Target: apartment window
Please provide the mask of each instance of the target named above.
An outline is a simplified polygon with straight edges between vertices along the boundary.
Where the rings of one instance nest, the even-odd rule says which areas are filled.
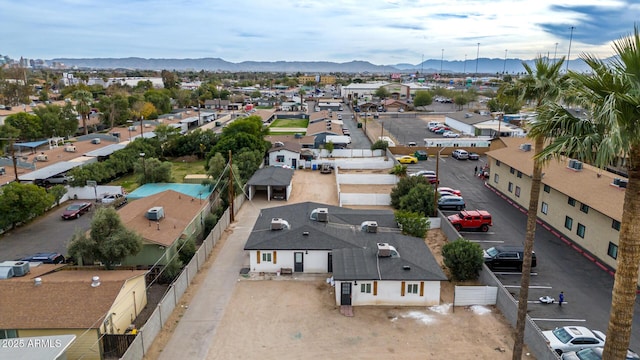
[[[621,223],[618,221],[614,219],[613,221],[612,219],[612,228],[618,231],[620,230]]]
[[[520,178],[522,178],[522,172],[518,171],[517,173],[517,177]]]
[[[515,173],[515,169],[512,167],[510,167],[510,173],[513,174]]]
[[[501,161],[500,160],[496,160],[496,166],[500,166],[501,165]]]
[[[615,244],[611,242],[609,242],[609,244],[607,254],[613,258],[613,259],[617,259],[618,246]]]
[[[589,209],[589,206],[585,204],[581,204],[580,208],[580,212],[581,211],[585,213],[588,213]]]
[[[516,197],[520,197],[520,193],[521,189],[519,186],[516,186],[515,191],[515,195]]]
[[[550,186],[548,185],[544,185],[544,192],[549,193],[550,193]]]
[[[509,192],[513,192],[513,183],[509,182],[508,185],[508,190]]]
[[[408,284],[407,291],[409,293],[414,294],[418,294],[418,284]]]
[[[499,181],[499,176],[498,174],[494,174],[494,183],[498,183]]]
[[[576,202],[576,200],[574,198],[570,197],[568,197],[568,204],[572,206],[575,206]]]
[[[285,161],[285,156],[283,155],[277,155],[276,158],[276,162],[277,162],[281,163]]]
[[[262,261],[267,262],[271,262],[272,260],[272,254],[270,253],[263,253],[262,256]]]
[[[544,202],[542,202],[541,208],[541,212],[546,215],[548,212],[548,204]]]
[[[584,238],[585,234],[586,227],[582,224],[579,223],[577,227],[577,232],[576,232],[579,237]]]
[[[361,285],[361,293],[371,293],[371,283],[364,283],[362,284]]]
[[[566,228],[570,230],[572,229],[572,225],[573,219],[571,217],[567,216],[565,218],[565,225],[564,223],[565,228]]]

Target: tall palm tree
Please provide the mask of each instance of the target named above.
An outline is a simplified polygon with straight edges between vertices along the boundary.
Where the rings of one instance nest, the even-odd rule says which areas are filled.
[[[552,120],[544,124],[535,124],[540,127],[539,131],[553,135],[553,141],[539,154],[539,158],[570,156],[603,168],[620,156],[626,157],[626,166],[628,174],[628,183],[624,198],[623,213],[628,215],[622,217],[620,226],[617,265],[613,286],[611,310],[603,359],[623,359],[629,346],[640,264],[640,219],[637,215],[640,211],[640,34],[637,25],[633,33],[614,42],[613,47],[617,56],[610,62],[605,62],[588,53],[580,56],[591,69],[591,74],[570,73],[570,77],[575,81],[574,89],[576,97],[588,111],[589,119],[578,118],[558,105],[552,106],[547,110]]]
[[[533,247],[535,238],[535,233],[543,165],[541,161],[534,160],[527,220],[521,281],[518,308],[515,339],[512,358],[513,360],[521,359],[524,341],[524,331],[526,319]],[[532,103],[538,115],[536,122],[545,122],[546,120],[540,113],[543,105],[549,102],[556,102],[566,82],[566,77],[560,74],[564,58],[557,62],[553,63],[539,55],[534,64],[534,68],[523,62],[526,74],[517,84],[520,89],[521,99]],[[534,142],[534,151],[536,155],[542,152],[544,144],[547,139],[544,132],[529,131],[529,136]]]
[[[76,90],[72,96],[75,101],[76,99],[76,110],[81,116],[85,135],[89,134],[88,133],[87,120],[88,115],[90,112],[90,105],[93,98],[92,93],[85,90]]]

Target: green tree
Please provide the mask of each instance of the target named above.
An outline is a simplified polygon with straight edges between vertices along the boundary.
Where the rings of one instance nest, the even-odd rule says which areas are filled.
[[[262,97],[262,95],[259,90],[254,90],[256,91],[251,92],[250,97],[254,99],[258,99]]]
[[[521,282],[521,288],[519,296],[517,324],[513,352],[513,360],[521,359],[524,341],[524,331],[526,319],[533,247],[534,243],[542,173],[542,161],[534,161],[530,193],[530,199],[527,217],[527,221]],[[526,62],[522,63],[527,74],[518,81],[518,86],[521,90],[521,99],[534,102],[536,111],[540,112],[544,104],[556,102],[567,83],[566,77],[560,74],[564,58],[552,63],[546,58],[539,56],[534,63],[533,69]],[[530,132],[529,137],[534,140],[534,151],[536,155],[541,153],[549,134],[541,132]],[[546,123],[550,119],[539,114],[536,123]]]
[[[442,249],[442,253],[444,264],[450,269],[453,279],[460,281],[473,280],[478,278],[481,269],[484,262],[482,248],[478,244],[460,238],[452,242],[445,244]]]
[[[252,151],[244,151],[235,156],[234,157],[234,165],[237,165],[239,172],[240,178],[244,184],[255,172],[263,161],[264,152],[260,150],[254,150]]]
[[[59,184],[53,186],[47,190],[53,196],[55,204],[58,206],[60,205],[60,201],[65,194],[67,193],[67,188],[63,185]]]
[[[133,231],[128,229],[123,225],[119,216],[115,209],[111,207],[102,207],[97,209],[91,223],[91,229],[88,236],[83,233],[76,233],[73,237],[68,248],[68,253],[77,260],[85,260],[91,263],[95,260],[99,261],[108,269],[113,269],[115,264],[121,263],[128,256],[138,254],[142,248],[142,237]]]
[[[401,177],[406,177],[407,173],[407,166],[402,164],[397,164],[388,172],[391,174]]]
[[[179,250],[178,254],[180,261],[184,264],[188,264],[196,252],[196,248],[195,241],[191,238],[187,239],[179,239],[177,245]]]
[[[432,105],[433,99],[433,98],[430,92],[422,90],[417,91],[414,98],[413,103],[415,107]]]
[[[421,238],[424,238],[426,234],[430,227],[430,220],[422,215],[423,214],[407,211],[395,211],[394,214],[396,222],[400,225],[403,234],[404,234]]]
[[[412,187],[407,194],[401,197],[400,200],[399,209],[421,214],[424,216],[428,216],[434,212],[434,197],[435,195],[433,186],[429,184],[419,183]]]
[[[401,178],[396,185],[391,191],[390,198],[391,196],[391,206],[399,211],[401,209],[400,202],[403,196],[407,195],[412,188],[420,184],[424,184],[430,186],[429,181],[425,177],[419,176],[411,176],[409,177]]]
[[[224,157],[223,157],[221,153],[215,153],[215,155],[209,160],[208,165],[208,169],[207,173],[213,181],[217,181],[222,175],[226,167],[226,161]]]
[[[387,141],[381,140],[377,140],[376,142],[372,144],[371,149],[372,150],[384,150],[386,151],[388,147],[389,146]]]
[[[72,96],[76,103],[75,109],[81,116],[85,135],[89,134],[88,133],[88,129],[87,124],[88,115],[91,109],[91,103],[93,99],[92,95],[89,91],[83,90],[76,90]]]
[[[381,86],[375,91],[375,96],[381,99],[385,99],[389,97],[390,97],[390,93],[385,87]]]
[[[603,359],[623,359],[629,346],[635,304],[640,262],[640,218],[634,215],[640,213],[640,33],[637,25],[633,33],[614,42],[613,46],[616,56],[606,62],[593,55],[585,54],[580,57],[591,68],[589,73],[569,72],[573,81],[571,91],[591,116],[584,118],[578,118],[558,104],[550,104],[547,110],[550,121],[533,124],[531,131],[552,137],[552,141],[537,157],[544,160],[550,157],[561,158],[568,156],[590,163],[600,168],[608,166],[617,156],[624,156],[628,177],[628,184],[625,193],[618,242],[617,268],[615,274],[609,323],[603,355]]]
[[[137,181],[139,184],[154,183],[167,183],[172,182],[171,171],[171,162],[163,162],[156,158],[148,158],[144,157],[139,159],[134,166],[134,172],[139,176]]]
[[[17,182],[12,182],[0,188],[0,218],[0,228],[5,229],[12,228],[21,223],[25,223],[34,218],[43,214],[54,202],[54,197],[46,192],[44,188],[31,184],[24,184]]]
[[[166,70],[162,70],[161,75],[163,83],[165,89],[179,89],[180,87],[180,82],[177,75],[174,73]]]
[[[180,135],[180,129],[175,127],[170,126],[167,124],[158,124],[154,130],[156,137],[160,144],[161,150],[161,155],[164,156],[165,149],[171,141]]]
[[[144,93],[144,97],[147,102],[153,104],[158,113],[163,114],[171,112],[172,107],[171,105],[171,101],[170,97],[166,93],[166,89],[165,91],[155,90],[149,90]]]
[[[5,123],[11,126],[16,129],[20,131],[20,138],[24,140],[31,140],[40,139],[43,137],[42,126],[42,122],[40,118],[36,115],[31,114],[24,112],[14,114],[10,115],[5,119]]]
[[[100,111],[102,120],[103,123],[111,128],[117,125],[121,125],[125,124],[129,117],[129,104],[126,95],[122,93],[117,93],[110,96],[102,95],[99,100],[97,107]]]
[[[454,104],[456,104],[458,108],[458,110],[462,110],[465,104],[466,105],[469,101],[469,99],[463,94],[459,94],[455,96],[453,100],[454,102]]]
[[[328,154],[331,155],[335,148],[335,146],[333,142],[331,141],[324,143],[324,149],[327,150]]]

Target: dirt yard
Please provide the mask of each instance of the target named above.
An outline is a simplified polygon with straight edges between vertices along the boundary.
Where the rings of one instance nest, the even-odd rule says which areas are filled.
[[[298,278],[289,276],[239,277],[231,301],[218,328],[207,359],[318,359],[334,357],[356,359],[510,359],[513,342],[512,330],[501,314],[492,307],[452,307],[454,283],[443,282],[441,292],[441,305],[433,307],[354,307],[354,317],[343,317],[336,306],[334,290],[323,277],[305,276]],[[293,195],[289,202],[313,201],[337,205],[337,193],[334,175],[322,175],[318,172],[295,171]],[[144,359],[154,359],[166,344],[183,310],[178,307]],[[447,242],[440,230],[430,230],[425,241],[442,265],[441,247]],[[179,303],[188,305],[201,280],[202,271]],[[226,239],[226,234],[207,262],[207,268],[213,262]],[[523,359],[535,359],[525,347]]]

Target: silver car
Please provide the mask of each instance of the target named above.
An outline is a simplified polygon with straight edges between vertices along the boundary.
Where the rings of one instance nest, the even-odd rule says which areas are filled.
[[[601,360],[604,348],[600,347],[595,348],[589,348],[573,352],[562,353],[562,360]],[[624,360],[640,360],[640,356],[634,352],[630,350],[628,350]]]
[[[442,210],[450,209],[451,210],[455,210],[459,211],[464,209],[466,207],[464,199],[462,197],[453,195],[447,195],[441,196],[438,200],[438,208]]]

